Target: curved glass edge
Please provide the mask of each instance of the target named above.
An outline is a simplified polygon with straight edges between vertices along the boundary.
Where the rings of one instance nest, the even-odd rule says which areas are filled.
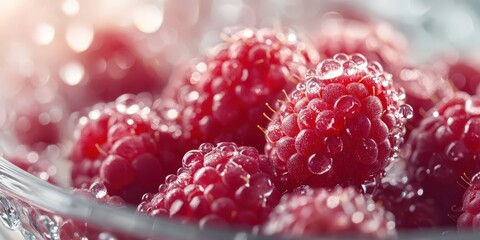
[[[134,237],[149,239],[232,239],[236,240],[257,239],[297,239],[299,238],[256,236],[248,233],[216,228],[200,229],[194,226],[181,224],[168,219],[154,218],[139,213],[132,207],[118,209],[74,195],[65,190],[37,178],[17,167],[4,158],[0,157],[0,192],[8,196],[14,197],[40,209],[57,214],[93,224],[105,230],[117,232]],[[438,230],[423,230],[400,232],[399,239],[453,239],[460,239],[471,240],[480,238],[479,233],[467,232],[458,233],[453,229],[442,229]],[[342,237],[320,237],[308,238],[301,239],[350,239]]]
[[[206,239],[233,239],[244,233],[232,232],[220,229],[209,229],[201,230],[193,226],[181,224],[167,219],[155,218],[136,212],[134,208],[130,207],[118,209],[105,205],[99,204],[87,199],[74,195],[63,189],[43,181],[18,168],[7,160],[0,156],[0,192],[8,196],[12,196],[42,210],[90,223],[109,231],[113,231],[136,237],[144,238],[193,239],[205,238]]]

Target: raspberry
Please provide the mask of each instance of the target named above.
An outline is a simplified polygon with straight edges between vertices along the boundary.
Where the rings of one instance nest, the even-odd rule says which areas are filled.
[[[135,38],[134,33],[117,30],[100,30],[95,32],[91,45],[84,52],[68,54],[64,65],[59,71],[60,77],[63,81],[60,84],[60,92],[67,102],[71,110],[79,110],[98,102],[109,102],[114,100],[119,96],[125,93],[131,93],[135,94],[143,92],[159,93],[166,83],[167,77],[167,73],[160,71],[161,67],[155,67],[144,58],[137,49],[135,45]],[[77,76],[82,77],[77,80]]]
[[[465,191],[459,184],[462,180],[462,175],[471,176],[480,171],[480,162],[477,158],[480,151],[479,144],[480,128],[478,128],[480,121],[480,97],[457,94],[456,96],[435,106],[421,122],[419,127],[412,132],[406,144],[410,149],[407,161],[407,170],[410,178],[418,180],[425,192],[425,196],[434,199],[437,204],[441,225],[453,225],[454,221],[448,218],[451,209],[460,207],[462,195]],[[449,197],[444,197],[447,191]]]
[[[392,238],[396,237],[395,223],[393,215],[379,206],[370,198],[358,192],[352,187],[343,188],[338,187],[330,191],[325,189],[307,190],[304,194],[292,193],[285,194],[282,198],[280,202],[270,215],[268,220],[263,227],[262,232],[267,235],[289,235],[297,237],[303,236],[348,235],[357,237],[376,238],[383,239],[388,238]]]
[[[138,211],[154,216],[165,215],[182,220],[197,221],[200,227],[212,224],[220,224],[228,226],[239,226],[247,228],[260,224],[265,220],[270,211],[278,202],[281,194],[274,184],[275,178],[268,161],[264,155],[260,155],[255,148],[243,146],[239,148],[235,143],[225,142],[216,144],[204,143],[196,150],[192,150],[186,153],[182,161],[182,167],[178,171],[178,175],[167,175],[165,183],[159,186],[159,192],[155,194],[147,194],[143,197],[143,201],[138,207]]]
[[[45,145],[58,143],[60,139],[60,129],[59,125],[62,118],[62,111],[61,107],[51,106],[47,104],[41,104],[37,102],[32,102],[28,101],[23,104],[18,104],[13,112],[13,121],[15,134],[20,142],[36,149],[40,149]]]
[[[476,173],[472,178],[470,182],[468,183],[469,185],[463,196],[462,212],[463,212],[460,216],[457,221],[457,228],[460,230],[470,229],[476,230],[480,229],[480,173]]]
[[[403,118],[411,115],[411,106],[401,104],[403,96],[400,90],[393,87],[390,73],[384,73],[380,65],[375,62],[369,63],[361,54],[337,54],[334,58],[325,60],[319,64],[315,70],[310,70],[306,76],[308,82],[299,84],[296,90],[291,93],[275,113],[265,133],[268,140],[266,150],[273,164],[284,176],[285,184],[291,189],[299,185],[330,187],[337,185],[353,185],[370,184],[383,174],[383,170],[397,153],[400,144],[403,140]]]
[[[371,61],[377,61],[389,72],[393,72],[405,64],[407,53],[407,42],[405,36],[399,32],[386,22],[378,22],[360,21],[336,16],[328,18],[321,23],[314,38],[315,45],[320,54],[328,58],[332,58],[337,53],[344,53],[349,54],[360,53]]]
[[[202,60],[195,62],[181,79],[172,81],[172,86],[165,93],[177,102],[179,112],[177,118],[181,123],[186,138],[196,146],[203,142],[220,142],[233,141],[241,145],[250,145],[262,151],[265,143],[262,133],[255,125],[266,126],[268,121],[262,115],[281,95],[283,90],[292,90],[307,68],[304,66],[318,61],[318,56],[314,48],[309,48],[307,44],[298,40],[298,36],[291,32],[266,29],[257,29],[243,28],[224,35],[225,41],[214,48]]]
[[[454,90],[448,81],[433,70],[426,67],[416,68],[408,67],[404,67],[396,74],[397,78],[393,80],[405,90],[406,98],[406,103],[413,107],[413,116],[406,124],[407,131],[405,137],[407,139],[410,132],[419,125],[421,120],[430,109],[441,100],[454,96]]]
[[[434,206],[435,204],[433,199],[424,197],[424,192],[419,184],[405,177],[391,181],[383,182],[375,192],[373,199],[387,210],[393,213],[395,217],[397,229],[407,229],[432,228],[436,226],[439,217]]]
[[[448,78],[451,82],[459,91],[463,91],[468,93],[472,95],[479,93],[480,91],[479,87],[480,83],[480,62],[472,61],[468,59],[460,59],[456,61],[447,64],[447,74]]]
[[[129,203],[138,204],[143,194],[156,191],[157,186],[164,181],[166,175],[175,172],[180,165],[180,156],[176,156],[174,143],[175,139],[167,132],[163,132],[159,128],[161,120],[151,112],[150,105],[137,96],[127,94],[119,97],[116,102],[97,107],[90,111],[87,117],[80,118],[73,150],[71,156],[73,164],[72,175],[73,186],[80,187],[90,183],[97,178],[103,180],[110,194],[119,196]]]

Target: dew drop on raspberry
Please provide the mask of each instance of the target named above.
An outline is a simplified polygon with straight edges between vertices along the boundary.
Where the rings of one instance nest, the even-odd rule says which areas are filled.
[[[311,95],[315,95],[319,94],[319,93],[321,89],[320,84],[316,81],[318,80],[309,80],[306,84],[306,92]]]
[[[341,64],[335,60],[331,59],[327,59],[322,62],[318,65],[316,70],[317,72],[318,78],[323,80],[335,78],[339,76],[343,73],[343,68]]]
[[[105,198],[103,197],[107,196],[107,190],[106,186],[102,183],[98,182],[95,182],[90,186],[89,191],[93,194],[95,198],[100,199]]]
[[[354,61],[348,60],[350,61],[347,61],[342,64],[344,71],[346,74],[351,76],[357,73],[358,69],[357,70],[357,66]]]
[[[211,143],[202,143],[199,147],[198,149],[204,154],[205,154],[213,150],[216,147]]]
[[[335,154],[339,153],[343,151],[343,147],[344,145],[343,141],[340,136],[330,136],[332,137],[327,137],[325,140],[325,147],[326,151],[330,154]]]
[[[316,175],[322,175],[331,170],[333,162],[333,159],[329,157],[324,156],[323,154],[317,153],[312,155],[311,155],[308,160],[308,168],[310,172]]]
[[[305,79],[309,80],[314,79],[317,77],[317,74],[315,69],[308,69],[305,74]]]
[[[361,109],[361,105],[360,101],[356,98],[350,95],[340,97],[335,103],[334,106],[335,111],[342,117],[348,116],[352,116],[358,113]]]
[[[361,54],[355,53],[357,54],[354,54],[350,55],[351,60],[355,63],[358,68],[365,68],[367,65],[367,61],[365,57]]]
[[[186,153],[185,154],[182,159],[182,166],[187,167],[191,166],[192,164],[196,162],[203,157],[201,150],[191,150]]]
[[[367,67],[367,71],[369,74],[376,75],[381,74],[383,72],[383,68],[379,62],[373,61],[374,62],[370,62]]]
[[[347,54],[343,53],[338,53],[334,55],[333,58],[335,60],[340,63],[343,63],[349,60],[350,58]]]
[[[413,109],[410,105],[406,104],[405,104],[400,106],[398,111],[399,117],[405,119],[409,119],[413,118],[413,115],[414,113]]]

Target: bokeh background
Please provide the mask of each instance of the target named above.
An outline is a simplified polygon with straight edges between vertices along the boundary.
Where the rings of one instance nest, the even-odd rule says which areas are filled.
[[[65,121],[65,128],[69,127],[70,112],[80,110],[90,99],[80,99],[74,109],[67,109],[63,103],[66,97],[59,94],[65,86],[71,87],[80,86],[86,75],[84,66],[72,57],[89,49],[98,33],[105,31],[116,30],[129,32],[135,47],[150,66],[157,71],[168,75],[172,69],[203,53],[211,46],[220,41],[219,35],[224,28],[238,25],[257,27],[289,27],[309,37],[323,24],[325,19],[334,17],[340,14],[355,19],[368,19],[386,21],[403,34],[408,42],[409,60],[412,64],[421,63],[446,55],[456,57],[460,56],[480,62],[480,1],[472,0],[404,0],[348,1],[344,0],[328,1],[306,0],[153,0],[0,0],[0,146],[6,153],[26,151],[11,133],[12,121],[16,121],[15,111],[21,101],[28,105],[31,100],[44,104],[55,102],[41,121],[47,122]],[[63,149],[57,145],[43,149],[49,158],[61,159]],[[38,159],[38,155],[28,155],[31,161]],[[123,64],[116,63],[121,69]]]

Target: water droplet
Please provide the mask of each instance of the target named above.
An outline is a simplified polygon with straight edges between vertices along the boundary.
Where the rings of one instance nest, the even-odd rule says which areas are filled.
[[[290,98],[291,98],[296,101],[300,100],[303,96],[304,96],[302,92],[297,90],[295,90],[291,93]]]
[[[406,93],[404,88],[402,87],[397,88],[397,92],[396,90],[398,97],[398,99],[403,101],[404,100],[406,99]]]
[[[341,64],[338,62],[332,59],[327,59],[322,62],[318,65],[316,70],[317,74],[320,79],[331,79],[339,76],[343,73],[343,69]]]
[[[341,53],[337,53],[339,54],[334,55],[333,59],[339,62],[339,63],[343,63],[351,59],[349,57],[347,54]]]
[[[398,110],[399,116],[400,118],[409,119],[413,118],[414,113],[413,109],[410,105],[406,104],[399,106],[399,112]]]
[[[321,175],[324,174],[329,171],[332,167],[332,165],[333,159],[325,156],[322,154],[314,154],[309,157],[308,162],[308,168],[310,172],[317,175]]]
[[[305,74],[305,78],[307,81],[311,79],[315,79],[317,77],[316,70],[314,69],[308,69]]]
[[[471,99],[467,99],[465,103],[465,109],[467,112],[468,113],[474,115],[479,115],[480,113],[480,103]]]
[[[20,231],[25,240],[36,240],[36,239],[35,235],[24,229],[20,229],[22,230]]]
[[[304,83],[299,83],[298,85],[297,83],[296,89],[299,91],[305,91],[306,87]]]
[[[121,96],[115,101],[116,103],[116,107],[117,111],[122,112],[120,113],[133,114],[138,113],[141,109],[145,107],[144,104],[139,101],[135,96],[135,95],[130,94],[126,94]]]
[[[77,0],[64,0],[61,7],[64,14],[68,16],[74,16],[78,14],[80,6]]]
[[[295,31],[291,29],[287,29],[285,32],[286,36],[286,40],[290,43],[297,43],[298,41],[298,37]]]
[[[378,62],[374,61],[374,62],[369,63],[367,67],[367,71],[368,73],[373,75],[377,75],[383,72],[383,68]]]
[[[306,85],[306,89],[307,93],[312,94],[317,94],[319,93],[321,88],[319,83],[315,80],[309,80]]]
[[[351,60],[344,62],[343,65],[344,72],[348,75],[352,75],[356,74],[358,69],[356,64],[352,61]]]
[[[1,202],[0,214],[1,220],[4,226],[11,230],[16,230],[20,228],[21,227],[21,223],[18,211],[16,209],[12,203],[9,200],[2,196],[0,196],[0,204]]]
[[[369,179],[364,181],[361,185],[361,186],[363,193],[367,194],[371,194],[376,190],[378,183],[377,178],[373,176]]]
[[[94,36],[94,32],[93,28],[89,25],[84,23],[74,23],[70,25],[69,25],[66,32],[66,40],[69,47],[73,50],[77,52],[82,52],[89,48],[93,40]]]
[[[105,185],[103,183],[99,182],[95,182],[90,186],[89,190],[93,196],[98,199],[101,199],[107,196],[107,189]]]
[[[39,215],[37,219],[37,226],[39,227],[39,231],[42,235],[46,236],[47,239],[56,240],[60,240],[59,228],[58,227],[48,216],[44,215]]]
[[[155,32],[159,29],[162,24],[163,20],[163,11],[158,6],[151,4],[143,4],[136,7],[133,12],[133,22],[136,27],[141,31],[145,33],[151,33]]]
[[[352,54],[350,57],[352,61],[356,64],[358,68],[365,68],[367,65],[367,61],[365,57],[361,54],[357,53],[356,54]]]
[[[70,62],[62,68],[60,69],[59,74],[61,79],[67,84],[71,86],[73,86],[77,85],[83,80],[85,72],[84,66],[78,62]]]
[[[201,150],[190,150],[183,156],[182,161],[182,166],[184,167],[188,167],[192,165],[194,163],[203,155]],[[201,145],[209,144],[211,143],[205,143]],[[207,147],[209,146],[204,146],[204,148]],[[213,144],[210,145],[214,146],[213,145]],[[201,147],[203,146],[199,146]]]
[[[52,42],[53,39],[55,35],[55,29],[52,25],[45,23],[40,23],[35,29],[33,35],[33,40],[36,44],[41,45],[47,45]]]
[[[248,146],[244,146],[240,148],[240,154],[245,156],[249,156],[256,159],[259,157],[259,153],[257,149],[253,147]]]
[[[218,144],[217,145],[217,149],[221,152],[226,154],[230,156],[233,155],[238,152],[238,148],[236,144],[232,142],[223,142]]]

